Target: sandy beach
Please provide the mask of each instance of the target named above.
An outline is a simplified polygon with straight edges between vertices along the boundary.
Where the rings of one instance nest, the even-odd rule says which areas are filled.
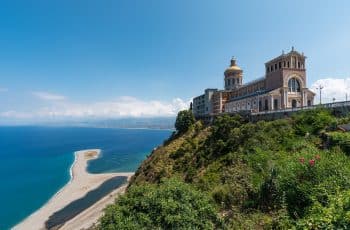
[[[100,154],[100,150],[96,149],[86,150],[75,152],[75,160],[72,166],[71,171],[72,177],[68,184],[65,186],[57,193],[42,207],[12,229],[25,230],[31,230],[46,229],[45,226],[46,221],[56,212],[63,209],[72,202],[84,197],[86,194],[102,185],[105,182],[119,176],[127,177],[127,182],[134,173],[115,173],[91,174],[86,171],[87,163],[89,160],[97,158]],[[103,209],[109,204],[113,203],[116,197],[117,196],[125,191],[127,183],[112,191],[107,195],[93,204],[93,205],[81,212],[73,218],[66,222],[58,229],[81,229],[89,227],[96,222],[103,213]]]

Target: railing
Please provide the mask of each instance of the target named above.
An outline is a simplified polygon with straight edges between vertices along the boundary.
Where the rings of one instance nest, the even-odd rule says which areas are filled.
[[[294,112],[302,110],[308,110],[317,108],[321,107],[326,108],[333,108],[349,106],[350,108],[350,101],[341,101],[343,102],[338,102],[322,104],[309,106],[300,107],[283,109],[277,110],[265,111],[255,112],[251,112],[251,115],[255,115],[270,114],[277,113],[290,112]]]

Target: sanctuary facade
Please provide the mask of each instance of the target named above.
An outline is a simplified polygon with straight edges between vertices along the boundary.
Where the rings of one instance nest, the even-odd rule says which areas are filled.
[[[243,70],[237,65],[236,60],[232,57],[230,65],[224,72],[224,84],[225,86],[223,90],[215,89],[206,89],[203,94],[194,98],[192,105],[192,110],[196,118],[207,116],[215,115],[226,112],[231,113],[244,111],[251,112],[269,111],[308,106],[312,106],[315,94],[306,87],[306,69],[305,62],[306,58],[303,53],[299,53],[293,49],[287,54],[283,53],[279,56],[265,63],[265,75],[253,81],[243,84]]]

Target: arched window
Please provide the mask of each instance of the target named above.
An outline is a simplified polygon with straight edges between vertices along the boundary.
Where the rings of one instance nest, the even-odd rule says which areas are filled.
[[[289,93],[290,92],[300,92],[300,85],[299,81],[295,78],[291,78],[288,82]]]

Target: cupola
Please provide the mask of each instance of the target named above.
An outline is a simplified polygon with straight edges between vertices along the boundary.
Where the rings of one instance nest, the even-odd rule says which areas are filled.
[[[225,84],[225,90],[230,90],[235,89],[242,85],[242,81],[243,71],[236,63],[236,59],[233,57],[232,56],[230,63],[230,67],[227,68],[224,73],[225,79],[224,78]]]

